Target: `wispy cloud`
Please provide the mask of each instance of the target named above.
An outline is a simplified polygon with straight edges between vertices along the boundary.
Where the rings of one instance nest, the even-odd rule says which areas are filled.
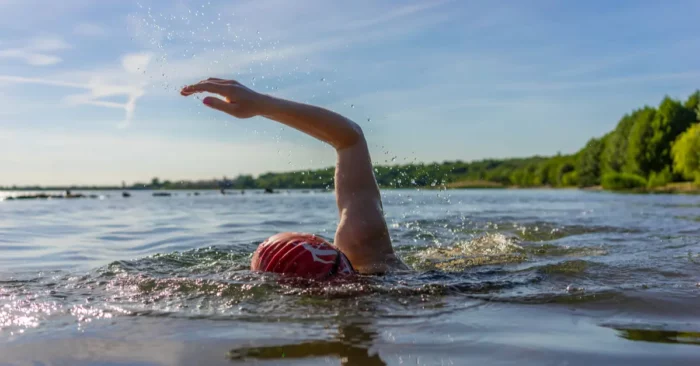
[[[621,114],[642,103],[656,103],[663,93],[684,98],[700,82],[698,40],[692,17],[698,1],[682,0],[675,5],[631,2],[620,4],[599,0],[595,4],[543,1],[528,3],[445,0],[357,0],[349,2],[320,0],[181,0],[102,3],[89,0],[50,2],[39,0],[0,0],[0,94],[8,97],[0,100],[0,140],[10,126],[27,129],[13,144],[0,143],[0,166],[11,166],[3,177],[42,183],[63,180],[62,173],[83,178],[79,169],[96,169],[118,180],[120,174],[147,179],[154,173],[162,177],[221,175],[229,169],[256,172],[260,163],[270,170],[289,168],[285,150],[279,160],[276,143],[260,147],[273,150],[251,160],[248,148],[241,150],[222,144],[197,156],[198,150],[210,149],[209,141],[236,144],[267,142],[277,137],[306,146],[311,138],[266,122],[237,124],[221,114],[203,107],[196,98],[179,98],[176,92],[181,85],[211,76],[236,78],[256,90],[329,107],[361,123],[379,159],[394,155],[425,161],[568,151],[581,147],[589,136],[598,135],[612,128]],[[67,42],[30,39],[38,30],[62,35]],[[105,130],[106,114],[122,127],[138,122],[138,128]],[[41,138],[55,144],[53,151],[39,154]],[[306,157],[292,160],[300,169],[310,166]],[[656,23],[638,23],[654,14],[663,14]],[[13,158],[33,162],[13,165],[2,159]],[[183,141],[158,144],[158,138]],[[52,158],[61,156],[61,164],[50,165]],[[247,159],[227,159],[238,152]],[[121,166],[105,165],[104,161],[118,161]],[[125,137],[119,141],[107,139],[109,135]],[[31,159],[46,159],[44,166]],[[56,126],[55,135],[45,131]],[[155,159],[162,151],[169,155]]]
[[[63,60],[54,53],[71,47],[61,38],[56,36],[42,36],[36,37],[26,42],[26,45],[18,47],[4,49],[0,50],[0,59],[17,59],[34,66],[44,66],[56,64]]]
[[[340,28],[348,30],[365,28],[384,24],[407,17],[418,14],[443,5],[453,0],[435,0],[404,5],[390,10],[381,15],[370,18],[356,20],[340,25]]]
[[[125,129],[131,122],[136,106],[137,100],[145,94],[146,83],[135,78],[128,79],[130,75],[138,74],[147,68],[152,56],[146,53],[125,54],[121,60],[122,71],[94,72],[89,74],[89,79],[82,83],[63,79],[35,78],[7,75],[0,75],[0,81],[7,83],[34,84],[86,90],[86,93],[68,95],[64,98],[64,102],[69,105],[90,105],[111,108],[124,109],[125,117],[117,126]],[[127,101],[120,103],[104,100],[115,96],[125,96]]]
[[[308,8],[331,6],[324,2],[306,1],[298,6],[279,0],[262,0],[237,3],[222,10],[195,7],[189,10],[181,5],[178,9],[180,17],[163,15],[155,17],[155,12],[169,13],[164,9],[150,10],[145,14],[132,14],[129,19],[129,28],[132,36],[148,47],[154,54],[154,65],[149,69],[152,76],[170,85],[179,85],[209,76],[260,74],[270,78],[313,71],[326,71],[336,68],[319,61],[309,68],[309,58],[316,56],[317,60],[332,56],[333,52],[357,45],[377,44],[414,33],[449,20],[451,14],[444,12],[426,13],[445,4],[447,0],[417,2],[390,8],[383,15],[367,17],[369,11],[345,15],[337,9],[332,13],[337,19],[316,18],[307,22],[298,19],[309,17]],[[280,31],[290,22],[296,26],[303,24],[301,31],[292,33]],[[257,22],[269,23],[271,19],[280,20],[266,28]],[[260,13],[268,8],[276,10],[260,18]],[[216,14],[220,10],[219,16],[213,18],[204,16],[204,12]],[[260,34],[250,33],[259,26],[265,30]],[[227,14],[236,14],[232,19],[226,18]],[[232,20],[240,29],[230,25]],[[244,23],[237,23],[242,18]]]

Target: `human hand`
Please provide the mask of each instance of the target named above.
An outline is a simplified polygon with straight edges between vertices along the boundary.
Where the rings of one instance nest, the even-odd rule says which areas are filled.
[[[203,99],[203,103],[208,106],[238,118],[248,118],[262,114],[264,106],[265,96],[250,89],[234,80],[229,80],[214,78],[210,78],[197,83],[183,87],[180,93],[184,96],[188,96],[197,93],[206,92],[221,95],[224,99],[208,96]]]

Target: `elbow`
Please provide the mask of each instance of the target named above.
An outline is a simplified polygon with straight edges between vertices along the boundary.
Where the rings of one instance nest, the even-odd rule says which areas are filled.
[[[352,131],[351,135],[353,140],[356,142],[364,141],[365,139],[364,133],[360,125],[354,122],[350,122],[350,127]]]
[[[338,141],[335,147],[339,150],[351,147],[360,144],[365,143],[365,138],[364,133],[360,125],[352,121],[348,121],[347,131],[343,134],[343,138]]]

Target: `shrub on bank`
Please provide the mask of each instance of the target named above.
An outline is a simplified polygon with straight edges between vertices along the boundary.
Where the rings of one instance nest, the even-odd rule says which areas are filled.
[[[603,176],[602,181],[602,188],[609,190],[629,190],[643,188],[647,187],[647,181],[642,177],[634,174],[624,173],[608,173]]]
[[[655,188],[665,186],[673,180],[673,177],[668,166],[660,172],[651,172],[647,182],[647,188]]]

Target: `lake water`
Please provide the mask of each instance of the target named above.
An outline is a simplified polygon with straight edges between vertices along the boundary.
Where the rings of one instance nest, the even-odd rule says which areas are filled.
[[[429,191],[383,191],[387,219],[397,252],[416,270],[411,274],[364,277],[342,284],[295,283],[248,271],[250,255],[262,239],[281,231],[310,231],[331,239],[338,219],[333,194],[296,192],[268,195],[254,192],[223,196],[216,192],[176,192],[170,197],[153,197],[149,191],[133,192],[131,198],[122,198],[120,192],[101,192],[99,199],[85,199],[0,202],[0,365],[279,365],[700,365],[700,196],[662,195],[628,195],[570,190],[497,190]]]

